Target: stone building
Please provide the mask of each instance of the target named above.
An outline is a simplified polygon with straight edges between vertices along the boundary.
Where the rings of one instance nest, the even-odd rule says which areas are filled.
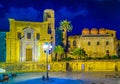
[[[117,47],[118,41],[116,37],[116,31],[102,28],[98,29],[96,28],[92,28],[91,30],[87,28],[84,28],[82,31],[82,35],[71,36],[70,35],[68,39],[69,41],[69,52],[73,50],[75,48],[83,48],[86,52],[86,54],[90,57],[94,57],[92,58],[97,57],[102,57],[107,55],[111,56],[113,55],[117,55],[117,49],[116,51]]]
[[[45,42],[50,42],[54,47],[55,43],[55,31],[54,24],[55,26],[54,22],[55,18],[54,17],[54,11],[51,9],[45,9],[43,15],[43,20],[44,18],[43,22],[38,22],[22,21],[18,21],[14,19],[11,18],[9,19],[10,31],[6,33],[6,62],[14,62],[12,63],[17,62],[45,62],[46,60],[46,56],[42,47]],[[51,61],[51,54],[49,54],[49,58],[48,56],[49,61]]]

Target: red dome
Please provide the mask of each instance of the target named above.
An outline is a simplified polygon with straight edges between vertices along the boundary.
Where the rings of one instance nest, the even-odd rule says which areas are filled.
[[[89,34],[90,32],[88,28],[84,28],[82,31],[82,34]]]
[[[91,34],[98,34],[98,30],[96,28],[92,28],[91,30]]]
[[[99,30],[99,34],[106,34],[106,30],[104,28],[100,28]]]

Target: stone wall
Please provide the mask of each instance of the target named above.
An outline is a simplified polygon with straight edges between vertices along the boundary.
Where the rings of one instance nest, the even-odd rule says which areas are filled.
[[[67,70],[70,71],[86,71],[84,72],[91,71],[120,71],[120,62],[118,61],[88,61],[84,62],[68,62],[68,66],[69,66]]]
[[[120,61],[79,61],[75,62],[52,62],[48,64],[49,68],[48,66],[49,72],[57,72],[59,71],[61,72],[74,71],[72,72],[77,71],[82,72],[97,71],[120,71]],[[0,63],[0,66],[1,68],[7,70],[5,71],[9,73],[10,72],[45,72],[46,70],[46,63],[34,62],[25,62],[23,63]]]

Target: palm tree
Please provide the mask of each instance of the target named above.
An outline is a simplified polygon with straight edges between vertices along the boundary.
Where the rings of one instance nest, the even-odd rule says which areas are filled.
[[[81,59],[81,57],[86,55],[85,50],[80,48],[77,48],[73,50],[73,55],[78,57],[77,58],[77,59]]]
[[[73,28],[70,21],[64,20],[60,22],[60,28],[59,26],[60,30],[64,31],[63,32],[63,41],[65,52],[66,54],[67,50],[68,44],[68,39],[67,32],[70,32],[72,29]],[[65,53],[66,57],[68,56],[66,55]]]
[[[64,48],[61,46],[59,45],[55,47],[54,50],[54,51],[56,54],[55,61],[57,59],[58,62],[58,58],[63,59],[62,58],[62,54],[64,53]],[[58,56],[59,56],[59,57],[58,57]]]

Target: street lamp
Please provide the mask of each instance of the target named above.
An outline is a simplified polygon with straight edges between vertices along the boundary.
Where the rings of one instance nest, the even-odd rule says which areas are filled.
[[[50,43],[46,42],[45,42],[43,46],[44,51],[46,54],[46,80],[49,80],[48,71],[48,56],[49,52],[52,48],[52,45]]]

